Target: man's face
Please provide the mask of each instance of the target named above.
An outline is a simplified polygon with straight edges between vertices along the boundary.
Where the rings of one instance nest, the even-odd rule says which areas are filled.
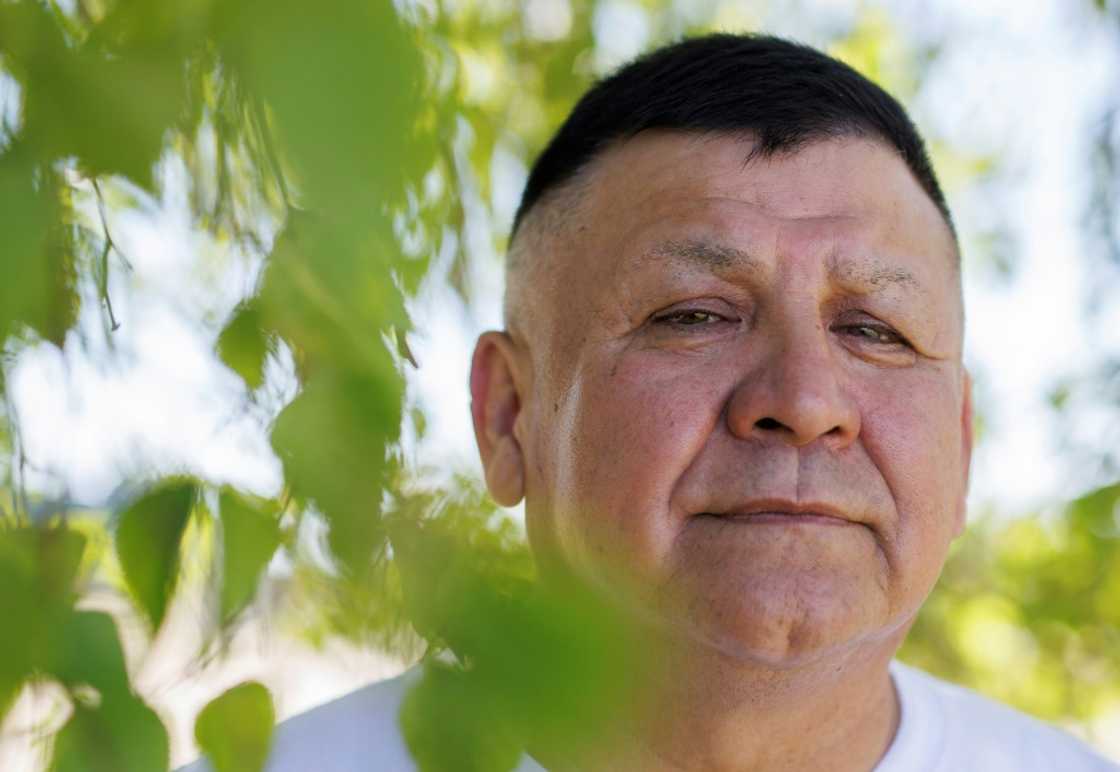
[[[752,145],[744,139],[651,131],[609,149],[590,168],[578,208],[557,233],[541,236],[515,291],[521,294],[515,346],[521,358],[518,401],[512,432],[521,455],[528,535],[544,561],[560,564],[675,635],[751,661],[792,664],[850,644],[887,638],[906,626],[935,582],[950,542],[962,527],[971,437],[967,377],[961,365],[962,312],[954,244],[937,210],[896,154],[879,142],[852,137],[815,142],[792,154],[745,162]]]

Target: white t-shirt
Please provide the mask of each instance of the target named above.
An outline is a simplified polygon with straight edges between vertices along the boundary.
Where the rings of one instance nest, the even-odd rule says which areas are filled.
[[[890,748],[873,772],[1118,772],[1120,765],[1105,760],[1077,739],[1053,727],[961,687],[950,684],[895,661],[890,672],[901,702],[900,726]],[[416,769],[397,726],[397,713],[403,695],[420,675],[415,668],[396,679],[375,683],[281,723],[276,731],[268,772],[412,772]],[[526,755],[515,772],[543,772],[543,768]],[[210,772],[210,767],[201,760],[179,772]]]

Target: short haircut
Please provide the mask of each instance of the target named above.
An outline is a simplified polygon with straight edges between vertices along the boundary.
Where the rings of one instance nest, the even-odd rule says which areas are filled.
[[[514,221],[511,234],[515,234],[528,213],[547,194],[562,187],[612,144],[651,129],[751,135],[757,141],[750,157],[767,157],[783,151],[794,151],[815,140],[850,135],[877,137],[895,149],[940,212],[955,240],[953,220],[918,131],[898,101],[849,66],[810,47],[771,36],[715,34],[685,40],[654,51],[626,65],[588,90],[532,167]]]

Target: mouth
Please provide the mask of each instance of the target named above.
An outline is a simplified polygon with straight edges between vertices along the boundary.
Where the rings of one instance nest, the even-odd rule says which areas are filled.
[[[750,525],[768,525],[789,526],[793,525],[842,526],[860,525],[859,521],[849,516],[840,508],[821,502],[812,502],[798,503],[782,500],[767,499],[754,501],[724,512],[701,512],[701,516]]]
[[[748,513],[701,513],[702,516],[713,517],[722,520],[751,525],[777,525],[781,526],[800,525],[816,525],[833,527],[855,525],[853,521],[821,513],[813,512],[761,511]]]

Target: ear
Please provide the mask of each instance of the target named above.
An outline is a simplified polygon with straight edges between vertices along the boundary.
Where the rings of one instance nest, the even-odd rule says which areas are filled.
[[[515,434],[515,425],[522,406],[519,350],[510,336],[503,332],[489,331],[480,336],[473,355],[470,380],[472,416],[476,440],[484,470],[486,483],[490,493],[496,502],[504,506],[514,506],[523,498],[525,483],[525,457],[520,443]]]
[[[962,489],[957,513],[954,536],[959,536],[964,530],[965,526],[972,451],[974,440],[974,422],[972,392],[972,380],[969,372],[962,368],[962,388],[961,435]]]

